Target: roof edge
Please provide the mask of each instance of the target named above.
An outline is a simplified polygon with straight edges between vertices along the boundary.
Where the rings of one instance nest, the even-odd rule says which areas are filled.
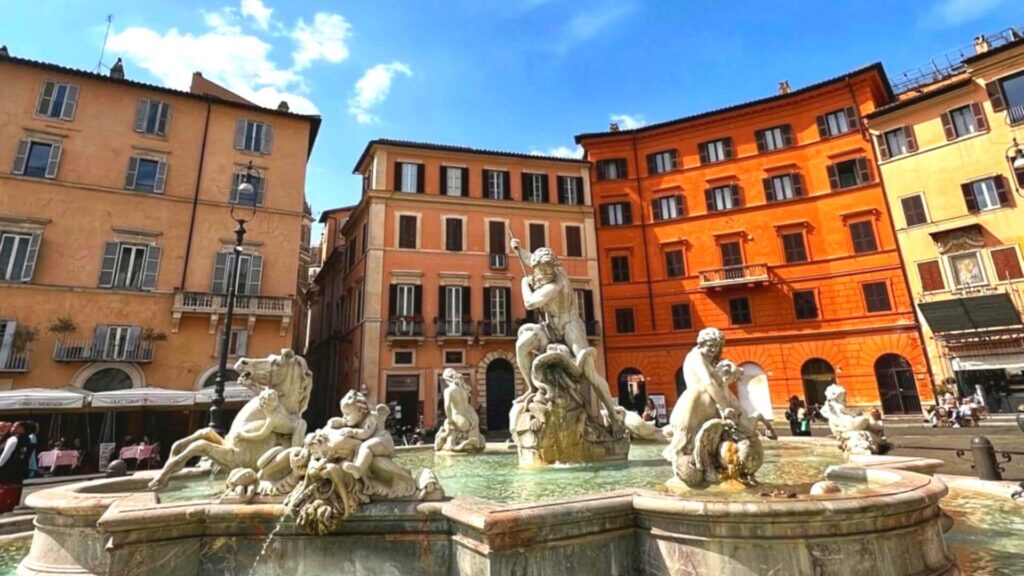
[[[353,167],[353,174],[359,174],[362,166],[374,146],[390,146],[406,148],[486,156],[494,156],[516,158],[520,159],[563,163],[589,166],[590,162],[582,158],[570,158],[524,153],[476,148],[466,146],[441,144],[394,139],[378,138],[369,141]]]

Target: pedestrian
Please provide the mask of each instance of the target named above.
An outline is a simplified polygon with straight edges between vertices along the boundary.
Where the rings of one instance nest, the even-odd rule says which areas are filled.
[[[28,462],[28,477],[31,478],[40,477],[44,474],[39,470],[37,456],[39,442],[37,434],[38,428],[38,424],[35,422],[29,422],[32,426],[30,431],[28,434],[29,445]]]
[[[806,408],[800,407],[797,412],[798,428],[798,436],[811,436],[811,420],[809,412]]]
[[[797,414],[800,408],[802,402],[798,396],[794,395],[789,399],[789,405],[785,413],[785,417],[789,424],[792,436],[799,436],[799,422],[797,418]]]
[[[0,513],[12,512],[21,502],[23,482],[28,472],[28,454],[30,449],[29,434],[35,432],[35,423],[24,421],[19,421],[12,426],[3,443],[3,448],[0,452]]]
[[[657,420],[658,412],[657,407],[653,399],[649,397],[646,403],[645,409],[642,415],[642,419],[646,422],[656,422]]]

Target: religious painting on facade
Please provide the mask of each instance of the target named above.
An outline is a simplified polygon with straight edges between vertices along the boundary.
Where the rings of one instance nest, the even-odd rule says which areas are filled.
[[[954,284],[959,288],[981,285],[986,284],[986,281],[979,252],[969,252],[949,256],[950,265],[953,275]]]

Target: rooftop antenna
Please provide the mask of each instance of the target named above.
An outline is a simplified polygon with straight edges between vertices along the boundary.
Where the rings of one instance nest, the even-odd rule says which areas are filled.
[[[96,73],[101,73],[103,64],[102,63],[103,58],[105,53],[105,49],[109,35],[110,30],[113,16],[109,13],[106,19],[107,24],[100,55],[95,69]]]

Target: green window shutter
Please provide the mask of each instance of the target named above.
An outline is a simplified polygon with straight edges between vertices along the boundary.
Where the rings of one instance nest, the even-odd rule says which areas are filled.
[[[155,290],[159,269],[162,252],[161,248],[157,246],[149,246],[147,250],[144,270],[141,285],[142,290],[152,291]]]
[[[163,161],[158,162],[157,171],[154,183],[154,193],[163,193],[165,187],[167,172],[167,163]]]
[[[26,166],[28,153],[31,145],[31,140],[27,139],[21,139],[18,144],[16,155],[12,171],[13,174],[23,174]]]
[[[119,242],[106,242],[101,267],[101,271],[98,283],[99,287],[108,288],[113,286],[119,248]]]
[[[133,128],[134,131],[139,132],[144,132],[150,101],[147,99],[140,99],[137,104]]]
[[[37,106],[36,114],[45,116],[49,115],[49,110],[52,105],[53,93],[54,95],[56,84],[52,81],[44,81],[40,94]]]
[[[128,170],[126,175],[125,186],[126,189],[133,190],[135,187],[136,180],[139,161],[139,157],[130,157]]]
[[[211,292],[218,294],[226,294],[227,281],[227,271],[229,252],[218,252],[215,257],[212,285],[211,286]]]
[[[58,144],[52,144],[51,146],[50,155],[45,174],[45,177],[52,179],[56,177],[59,167],[62,150],[62,145]]]
[[[166,103],[160,103],[160,108],[156,132],[157,135],[162,136],[166,135],[166,133],[169,122],[171,111],[171,104],[164,102]]]
[[[246,294],[256,296],[260,294],[263,263],[263,258],[261,255],[253,254],[250,260],[250,268],[248,278],[248,285],[246,290]]]
[[[42,234],[41,232],[36,232],[32,234],[30,242],[21,276],[22,282],[31,282],[36,265]]]
[[[75,85],[68,85],[63,108],[61,115],[61,119],[69,121],[73,120],[77,109],[77,102],[79,95],[79,88]]]

